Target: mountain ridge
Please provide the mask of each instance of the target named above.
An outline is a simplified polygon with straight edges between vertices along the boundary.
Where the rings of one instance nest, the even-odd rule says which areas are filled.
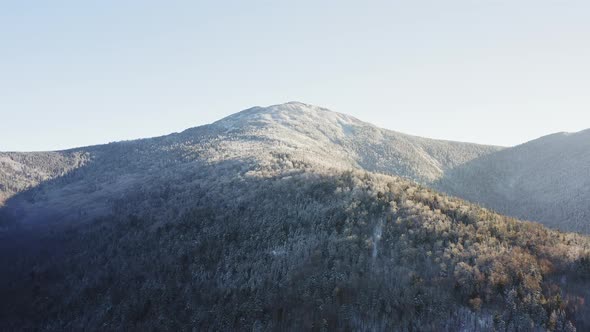
[[[590,197],[587,169],[589,147],[585,145],[590,129],[574,133],[556,133],[510,148],[424,138],[381,128],[348,115],[331,111],[325,108],[299,102],[290,102],[266,107],[255,106],[209,124],[162,136],[51,152],[27,153],[0,153],[0,205],[29,188],[38,188],[24,196],[13,199],[13,203],[0,214],[14,215],[14,211],[36,211],[28,214],[41,216],[28,219],[37,220],[47,216],[42,210],[77,209],[76,215],[84,212],[86,203],[69,207],[66,200],[94,201],[89,211],[105,213],[109,211],[108,196],[123,195],[142,181],[148,181],[158,172],[178,168],[180,173],[190,174],[190,164],[199,161],[215,162],[228,159],[247,160],[263,165],[274,163],[277,155],[288,155],[315,167],[336,168],[343,170],[358,169],[404,177],[447,193],[470,200],[512,216],[541,222],[564,230],[590,232],[590,223],[586,220],[590,212],[583,209],[584,197]],[[544,172],[533,165],[558,165],[568,160],[572,161],[551,172]],[[542,175],[523,183],[524,174],[534,172]],[[562,185],[551,184],[552,179],[565,179]],[[103,184],[106,179],[116,185],[111,189]],[[555,197],[551,198],[545,192],[555,190]],[[526,183],[545,183],[534,188]],[[43,165],[50,165],[51,171],[45,170]],[[82,197],[76,198],[76,193],[85,193]],[[553,153],[543,153],[550,148]],[[88,173],[87,178],[80,173]]]
[[[438,180],[434,186],[438,189],[474,202],[482,204],[499,212],[516,217],[537,221],[554,228],[570,231],[579,231],[590,234],[590,189],[590,129],[574,133],[558,133],[544,136],[535,140],[479,158],[448,172],[445,177]]]
[[[421,138],[382,129],[352,117],[307,104],[294,102],[266,107],[254,107],[207,125],[190,128],[182,132],[153,138],[127,141],[47,153],[27,154],[37,156],[41,162],[51,164],[64,158],[61,172],[54,172],[54,177],[37,174],[33,166],[28,177],[18,177],[7,164],[0,164],[0,183],[17,183],[19,190],[36,186],[54,178],[64,186],[60,187],[53,184],[42,185],[36,192],[37,198],[34,204],[30,198],[13,203],[24,210],[56,204],[69,210],[65,198],[85,201],[96,195],[95,203],[106,202],[104,198],[113,193],[102,184],[106,177],[116,185],[114,192],[121,194],[141,181],[147,181],[157,169],[177,168],[198,160],[246,159],[253,158],[264,164],[274,159],[269,153],[293,154],[299,159],[328,168],[333,167],[344,169],[363,168],[368,170],[398,175],[425,182],[441,177],[444,170],[498,148],[465,143],[439,141]],[[85,155],[85,164],[77,164],[64,157],[73,154]],[[2,194],[5,201],[16,194],[18,190],[4,190]],[[73,198],[75,192],[84,192],[77,188],[87,188],[83,197]],[[62,173],[78,170],[67,177],[62,177]],[[31,159],[21,158],[25,164]],[[89,173],[87,177],[79,174]],[[80,206],[71,208],[84,209]]]

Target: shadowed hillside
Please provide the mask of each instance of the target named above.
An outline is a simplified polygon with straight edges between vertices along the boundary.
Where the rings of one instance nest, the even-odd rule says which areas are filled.
[[[590,328],[587,307],[590,265],[590,241],[584,237],[547,230],[538,224],[520,222],[440,194],[398,178],[359,172],[309,171],[288,167],[274,171],[264,168],[245,168],[242,163],[224,162],[195,168],[191,178],[199,185],[184,193],[164,188],[158,192],[138,190],[116,203],[114,214],[83,225],[73,225],[48,237],[60,251],[48,252],[35,259],[24,257],[16,265],[22,268],[2,292],[5,327],[26,327],[50,330],[103,329],[166,329],[183,330],[190,326],[203,330],[327,329],[456,331],[461,325],[473,330],[531,330],[536,327],[562,331],[577,326],[581,331]],[[175,215],[171,207],[181,202],[185,210]],[[173,187],[184,180],[179,178],[169,184]]]
[[[471,201],[479,203],[503,213],[517,217],[541,222],[548,226],[568,231],[590,233],[590,129],[576,133],[560,133],[551,135],[511,148],[506,149],[474,160],[448,172],[436,186],[445,191]]]
[[[87,156],[83,153],[69,152],[46,152],[32,153],[0,152],[0,206],[2,206],[7,199],[17,193],[38,185],[42,182],[48,180],[64,175],[69,171],[79,167],[85,163]]]

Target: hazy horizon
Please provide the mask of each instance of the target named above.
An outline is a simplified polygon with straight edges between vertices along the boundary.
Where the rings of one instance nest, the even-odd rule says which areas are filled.
[[[295,100],[328,108],[387,129],[423,137],[511,147],[554,132],[576,132],[590,127],[590,65],[589,22],[590,3],[583,1],[488,1],[475,3],[471,1],[405,3],[372,1],[361,4],[345,1],[305,2],[200,2],[172,1],[162,5],[144,1],[85,3],[71,1],[0,4],[0,36],[4,42],[0,54],[0,151],[34,151],[57,150],[131,139],[159,136],[209,123],[255,105],[265,106]]]

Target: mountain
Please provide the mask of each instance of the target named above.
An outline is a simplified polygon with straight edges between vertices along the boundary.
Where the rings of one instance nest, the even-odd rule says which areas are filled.
[[[590,233],[590,130],[572,134],[555,134],[511,148],[505,148],[422,138],[379,128],[350,116],[307,104],[293,102],[285,104],[248,109],[209,125],[189,129],[183,132],[156,138],[123,142],[56,152],[26,153],[0,153],[0,205],[6,205],[0,212],[0,224],[16,220],[28,221],[67,220],[74,216],[77,222],[108,214],[113,208],[112,199],[124,196],[140,187],[145,191],[150,186],[166,186],[167,176],[189,178],[195,164],[223,160],[243,160],[263,164],[274,164],[286,155],[312,165],[344,170],[359,169],[404,177],[517,218],[537,221],[557,229]]]
[[[480,203],[499,212],[520,218],[537,221],[551,227],[569,231],[590,233],[590,129],[575,133],[559,133],[543,137],[515,147],[502,150],[468,162],[448,172],[437,182],[437,188],[470,201]]]
[[[426,139],[380,129],[351,117],[297,102],[243,111],[212,124],[161,137],[47,153],[2,153],[0,176],[5,203],[0,210],[0,263],[4,269],[0,277],[0,330],[259,330],[493,331],[581,331],[590,329],[590,238],[507,217],[468,202],[442,194],[420,184],[441,182],[455,170],[501,152],[502,148]]]
[[[255,107],[241,112],[209,125],[189,129],[183,132],[156,138],[122,142],[50,153],[0,153],[0,197],[4,197],[3,219],[29,221],[66,220],[72,217],[77,220],[93,218],[111,212],[113,199],[124,196],[138,189],[149,190],[149,186],[160,187],[177,178],[190,179],[196,165],[224,160],[246,160],[264,165],[270,164],[283,167],[280,160],[288,155],[302,163],[345,170],[362,168],[369,171],[397,175],[425,183],[441,178],[444,172],[472,160],[500,149],[496,147],[421,138],[378,128],[349,116],[337,113],[315,106],[292,102],[265,108]],[[182,187],[190,188],[193,184],[189,182]]]
[[[321,162],[330,166],[361,168],[370,171],[397,175],[422,182],[429,182],[439,178],[447,171],[457,166],[479,157],[502,149],[498,147],[430,139],[413,136],[379,128],[350,116],[330,111],[326,109],[296,102],[264,108],[256,107],[231,116],[214,124],[225,129],[227,133],[237,134],[242,137],[253,135],[267,139],[285,151],[297,154],[306,159],[319,157]]]

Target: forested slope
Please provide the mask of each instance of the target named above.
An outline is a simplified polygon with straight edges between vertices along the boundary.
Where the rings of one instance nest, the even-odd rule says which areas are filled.
[[[87,156],[81,153],[42,152],[34,153],[0,152],[0,207],[4,204],[5,200],[17,193],[33,187],[44,181],[50,180],[57,177],[62,176],[71,170],[80,167],[85,163]]]
[[[348,172],[324,169],[247,167],[239,162],[220,162],[195,168],[191,179],[199,184],[186,192],[163,189],[157,192],[139,192],[117,202],[114,214],[83,226],[74,225],[54,236],[54,241],[65,244],[61,252],[15,264],[23,268],[2,290],[2,329],[25,328],[52,330],[102,329],[113,330],[280,330],[323,329],[453,331],[458,329],[528,331],[539,328],[555,331],[587,330],[590,326],[588,306],[590,241],[587,237],[548,230],[537,224],[517,221],[438,193],[399,178],[354,171]],[[170,207],[182,201],[187,209],[174,217]],[[280,159],[303,166],[285,155]]]

